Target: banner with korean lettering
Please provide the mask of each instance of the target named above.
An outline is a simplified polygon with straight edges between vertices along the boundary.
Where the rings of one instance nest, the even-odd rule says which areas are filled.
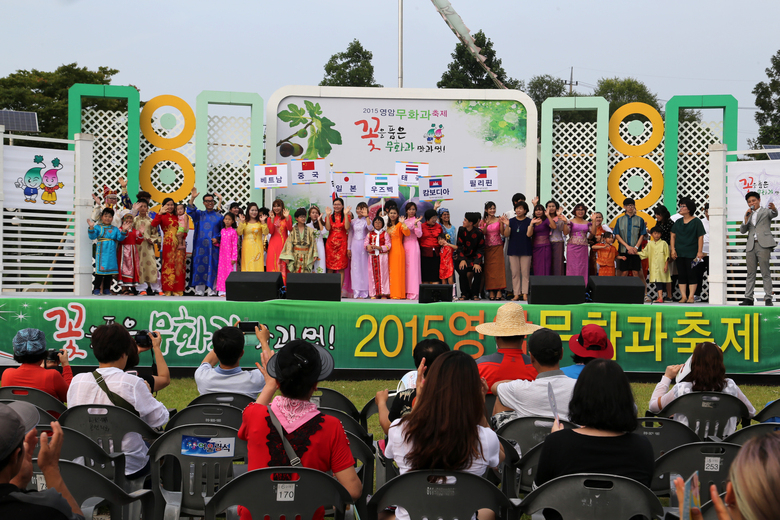
[[[453,200],[454,186],[454,179],[452,175],[444,175],[440,176],[420,177],[419,181],[420,199],[428,201],[447,200]]]
[[[333,172],[333,189],[337,197],[364,197],[364,174],[361,172]]]
[[[328,182],[328,161],[324,159],[309,160],[301,159],[293,159],[290,163],[290,169],[292,181],[291,185],[314,184],[322,184]]]
[[[429,169],[429,163],[417,162],[396,161],[395,166],[395,172],[399,177],[399,186],[418,186],[418,177],[424,177],[428,175]]]
[[[398,181],[398,176],[394,174],[372,174],[366,173],[364,176],[365,189],[364,194],[373,198],[393,198],[397,196],[399,192]]]
[[[255,177],[255,189],[263,189],[288,188],[288,166],[285,162],[280,164],[263,164],[255,165],[254,173]]]
[[[748,209],[745,198],[748,192],[755,192],[759,194],[761,207],[766,208],[770,202],[780,207],[780,161],[774,160],[764,161],[743,161],[728,163],[728,185],[727,220],[742,222]]]
[[[266,302],[226,302],[213,299],[174,300],[157,298],[153,304],[128,298],[101,299],[43,298],[22,296],[18,298],[0,298],[0,311],[5,320],[0,320],[0,334],[6,338],[13,337],[19,329],[31,327],[42,330],[46,336],[48,348],[66,349],[73,365],[97,365],[90,344],[91,331],[101,324],[120,323],[133,335],[142,330],[158,330],[162,336],[162,351],[169,366],[196,367],[210,349],[213,332],[241,320],[258,320],[270,327],[272,348],[278,349],[293,338],[323,344],[334,356],[336,368],[363,369],[414,369],[412,351],[418,340],[435,337],[474,356],[494,353],[496,349],[494,338],[478,335],[476,325],[494,320],[501,303],[483,302],[460,302],[417,305],[373,301],[317,302],[282,300]],[[663,373],[667,365],[684,363],[698,342],[713,341],[723,349],[725,364],[729,373],[780,373],[780,348],[775,340],[780,319],[780,307],[748,309],[732,306],[667,306],[596,304],[578,305],[523,305],[528,321],[558,331],[566,348],[561,365],[572,364],[567,342],[587,324],[596,324],[604,328],[615,348],[616,359],[626,371]],[[248,345],[242,360],[242,367],[253,367],[261,355],[254,336],[247,336]],[[14,365],[11,342],[0,343],[0,365]],[[151,352],[141,354],[141,366],[148,367],[153,359]]]
[[[486,166],[482,167],[463,167],[464,193],[488,192],[498,191],[498,168],[495,166]]]

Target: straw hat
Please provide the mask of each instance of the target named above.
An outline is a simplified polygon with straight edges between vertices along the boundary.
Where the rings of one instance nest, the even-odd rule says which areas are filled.
[[[537,325],[527,323],[522,306],[515,303],[506,303],[499,308],[494,322],[481,324],[476,327],[476,331],[481,334],[488,336],[499,337],[524,336],[532,333],[541,327]]]

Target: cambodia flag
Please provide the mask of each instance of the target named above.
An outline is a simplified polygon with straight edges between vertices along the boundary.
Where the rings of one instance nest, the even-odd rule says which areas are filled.
[[[430,179],[429,182],[429,187],[432,188],[439,188],[443,187],[442,179]]]
[[[314,161],[305,161],[301,163],[301,169],[304,171],[311,170],[311,171],[315,170],[315,165]]]
[[[276,176],[277,174],[277,167],[275,166],[266,166],[265,168],[265,172],[264,172],[266,176]]]
[[[475,179],[486,179],[487,177],[487,170],[485,169],[476,169],[475,171],[476,175]]]

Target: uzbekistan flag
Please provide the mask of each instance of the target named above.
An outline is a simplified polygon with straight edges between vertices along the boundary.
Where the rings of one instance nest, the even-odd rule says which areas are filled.
[[[485,169],[477,169],[475,170],[474,170],[476,175],[475,178],[478,179],[486,179],[487,177],[487,170]]]
[[[301,169],[304,171],[311,171],[315,170],[315,165],[314,161],[305,161],[301,163]]]
[[[375,185],[380,186],[387,186],[388,184],[388,178],[385,176],[377,176],[375,180]]]
[[[442,179],[429,179],[429,188],[439,188],[443,187],[443,184]]]
[[[265,168],[265,172],[264,172],[266,176],[273,176],[277,175],[277,167],[275,166],[266,166]]]

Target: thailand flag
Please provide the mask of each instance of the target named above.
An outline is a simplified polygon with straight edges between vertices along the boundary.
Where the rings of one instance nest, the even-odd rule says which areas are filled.
[[[429,182],[429,187],[432,188],[439,188],[443,187],[442,179],[430,179]]]
[[[418,165],[414,164],[406,164],[405,169],[405,173],[410,174],[417,175],[419,170],[419,169]]]
[[[277,167],[275,166],[266,166],[265,168],[265,172],[264,172],[266,176],[276,176],[277,174]]]
[[[315,162],[313,161],[305,161],[301,163],[301,169],[304,171],[311,171],[315,170]]]
[[[485,169],[478,169],[474,170],[476,174],[476,179],[486,179],[487,177],[487,170]]]

